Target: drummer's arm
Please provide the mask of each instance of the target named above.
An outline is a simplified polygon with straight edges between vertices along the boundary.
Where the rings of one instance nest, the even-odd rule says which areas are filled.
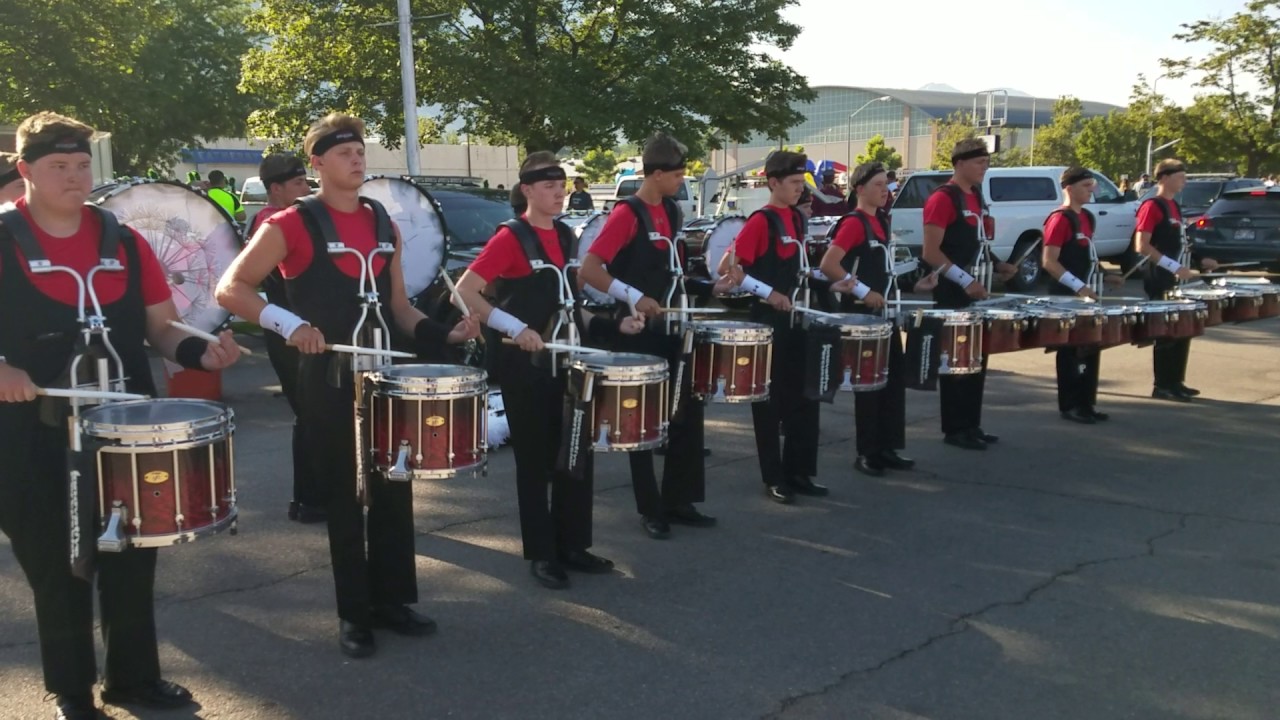
[[[841,262],[846,253],[844,249],[832,243],[825,253],[820,264],[820,269],[824,276],[834,282],[840,282],[847,274],[841,264]]]
[[[1051,275],[1055,280],[1059,280],[1066,271],[1066,268],[1059,262],[1061,247],[1054,245],[1044,245],[1042,252],[1042,263],[1043,269]]]
[[[214,295],[218,304],[233,314],[251,322],[262,325],[261,315],[268,303],[260,297],[257,290],[263,281],[287,256],[287,246],[283,232],[273,223],[263,223],[245,249],[238,254],[220,280]]]
[[[407,336],[414,338],[420,352],[428,351],[444,343],[456,344],[479,335],[479,323],[474,317],[466,316],[456,325],[451,327],[426,316],[410,302],[405,288],[401,260],[402,245],[398,228],[395,228],[396,247],[391,260],[390,272],[391,278],[391,309],[398,329]]]

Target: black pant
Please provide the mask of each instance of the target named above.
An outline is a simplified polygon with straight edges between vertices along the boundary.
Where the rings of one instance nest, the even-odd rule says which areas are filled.
[[[328,497],[328,530],[339,618],[360,625],[369,625],[371,606],[417,603],[417,587],[411,483],[385,480],[373,473],[368,476],[369,502],[367,519],[363,502],[356,494],[354,400],[348,372],[341,374],[342,388],[332,386],[327,379],[330,355],[304,357],[300,366],[299,391],[300,418],[307,447],[311,449],[316,478]]]
[[[292,432],[293,485],[293,501],[309,506],[324,507],[328,502],[326,490],[318,481],[317,475],[309,467],[310,460],[301,425],[298,419],[299,413],[298,392],[299,352],[276,333],[265,331],[265,337],[269,359],[281,384],[282,392],[295,415]]]
[[[1153,374],[1155,387],[1163,389],[1176,389],[1185,382],[1191,341],[1190,337],[1178,339],[1159,339],[1154,341],[1153,354]],[[1153,300],[1163,300],[1171,289],[1176,286],[1176,280],[1166,279],[1165,272],[1158,268],[1149,272],[1144,286],[1149,298]]]
[[[895,324],[889,340],[888,385],[878,391],[854,392],[856,449],[859,455],[872,457],[889,450],[896,450],[905,448],[905,360],[901,334]]]
[[[1096,406],[1101,352],[1097,347],[1068,347],[1058,348],[1056,358],[1058,403],[1060,411],[1065,412],[1073,410],[1089,410]]]
[[[940,375],[938,383],[941,415],[941,427],[944,434],[950,434],[975,430],[981,427],[981,418],[987,366],[987,357],[983,356],[981,373],[965,375]]]
[[[524,558],[536,561],[553,561],[559,552],[586,549],[592,545],[593,463],[589,455],[584,480],[575,480],[555,468],[560,448],[566,391],[565,370],[553,379],[549,370],[536,368],[530,364],[529,355],[515,348],[490,346],[489,352],[501,353],[496,361],[502,365],[502,394],[516,462],[516,483]]]
[[[89,694],[98,678],[93,635],[93,584],[71,575],[65,461],[66,429],[37,426],[25,433],[29,451],[25,468],[6,467],[0,478],[0,528],[9,538],[15,555],[33,590],[46,691],[62,695]],[[96,557],[98,595],[106,657],[104,677],[109,686],[126,687],[153,682],[160,678],[153,604],[156,550],[131,548],[121,553],[98,553]]]
[[[666,511],[687,504],[701,502],[705,499],[704,419],[705,409],[701,402],[692,398],[692,367],[686,363],[681,380],[681,413],[676,413],[674,408],[668,431],[668,443],[660,493],[654,467],[654,453],[648,450],[629,453],[629,463],[638,514],[651,517],[662,517]],[[680,336],[667,336],[647,331],[639,335],[620,337],[614,347],[619,351],[654,355],[668,359],[670,383],[675,383],[682,348]]]
[[[803,329],[790,327],[787,313],[759,314],[752,315],[773,326],[773,356],[770,397],[764,401],[752,403],[752,416],[762,478],[766,485],[778,485],[795,476],[813,477],[817,475],[817,463],[820,408],[817,401],[805,399],[803,373],[806,348],[806,334]],[[779,428],[786,436],[780,447]]]

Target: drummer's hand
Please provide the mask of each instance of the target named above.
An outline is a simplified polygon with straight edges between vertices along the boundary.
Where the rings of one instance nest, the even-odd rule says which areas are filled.
[[[977,300],[987,299],[988,293],[983,284],[975,280],[968,285],[965,289],[966,294],[971,298]]]
[[[872,309],[880,309],[884,307],[886,303],[884,296],[874,291],[870,291],[863,300],[863,302]]]
[[[622,319],[619,329],[622,334],[627,335],[636,335],[642,332],[646,328],[646,323],[643,317],[639,318],[632,316],[627,316]]]
[[[738,264],[733,264],[727,270],[724,276],[731,278],[732,284],[735,285],[741,285],[745,279],[746,273],[743,267]]]
[[[720,277],[715,283],[713,287],[713,293],[716,295],[724,295],[733,292],[737,286],[729,275],[726,274]]]
[[[1195,277],[1195,273],[1189,268],[1185,266],[1181,266],[1175,274],[1176,278],[1180,280],[1190,280]]]
[[[1125,284],[1125,280],[1122,275],[1111,273],[1113,274],[1105,274],[1103,278],[1104,284],[1113,287],[1120,287]]]
[[[232,330],[226,330],[218,335],[218,343],[208,343],[205,351],[201,358],[201,365],[207,371],[215,371],[228,367],[236,362],[241,357],[240,349],[233,337]]]
[[[1209,258],[1203,258],[1200,260],[1201,270],[1211,272],[1218,269],[1220,264],[1215,259]]]
[[[0,363],[0,402],[28,402],[37,399],[37,388],[34,384],[25,370],[11,366],[6,363]]]
[[[526,328],[517,335],[515,342],[521,349],[530,352],[536,352],[544,349],[544,342],[539,334],[528,328]]]
[[[325,352],[326,341],[322,332],[309,325],[302,325],[289,337],[288,344],[297,348],[302,354],[319,354]]]
[[[939,274],[935,272],[927,274],[918,281],[913,287],[913,291],[918,293],[930,292],[939,285]]]
[[[661,307],[655,299],[645,296],[640,299],[635,305],[634,309],[640,314],[646,317],[657,317],[661,312]]]
[[[848,279],[835,282],[831,284],[830,289],[833,292],[846,294],[850,294],[858,281],[856,277],[852,277]]]
[[[1096,301],[1099,299],[1097,295],[1090,287],[1083,287],[1075,293],[1079,297],[1089,299]]]
[[[480,332],[480,325],[476,315],[467,315],[462,318],[460,322],[455,325],[446,338],[447,343],[452,344],[459,344],[468,340],[478,337]]]
[[[1005,262],[996,262],[994,266],[996,277],[1003,282],[1012,278],[1017,273],[1017,268],[1013,264]]]
[[[772,291],[766,301],[773,309],[784,312],[792,310],[792,304],[790,298],[776,291]]]

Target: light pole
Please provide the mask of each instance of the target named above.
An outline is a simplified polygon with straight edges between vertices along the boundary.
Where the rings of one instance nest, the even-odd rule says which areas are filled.
[[[882,102],[891,100],[891,97],[886,95],[875,98],[866,102],[849,116],[847,123],[847,156],[846,183],[848,183],[853,169],[853,161],[851,141],[852,139],[853,126],[852,121],[854,117],[867,107],[876,102]]]
[[[1149,133],[1147,146],[1146,159],[1143,174],[1152,173],[1153,147],[1154,119],[1152,119],[1149,128]],[[1154,79],[1152,87],[1153,93],[1153,102],[1158,99],[1157,89],[1159,81],[1168,77],[1166,73]],[[1158,149],[1165,149],[1175,143],[1169,143]]]
[[[398,25],[405,135],[406,162],[408,175],[421,175],[418,155],[419,145],[415,71],[411,23],[416,20],[428,20],[452,17],[449,13],[442,13],[417,17],[411,15],[410,0],[397,0],[397,22],[375,23],[372,27],[382,27],[394,24]]]

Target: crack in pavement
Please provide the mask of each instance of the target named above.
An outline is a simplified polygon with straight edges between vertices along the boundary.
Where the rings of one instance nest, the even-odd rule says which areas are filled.
[[[978,609],[953,617],[946,631],[932,635],[921,641],[871,665],[851,670],[839,676],[833,681],[815,690],[788,696],[779,701],[777,709],[761,716],[760,720],[775,720],[783,717],[787,712],[806,700],[822,696],[853,680],[866,677],[919,653],[944,640],[967,632],[973,628],[972,621],[998,609],[1020,607],[1029,604],[1036,596],[1062,580],[1076,575],[1088,568],[1119,562],[1154,557],[1156,552],[1155,543],[1187,528],[1189,514],[1180,514],[1176,526],[1144,539],[1145,550],[1141,552],[1082,561],[1069,568],[1058,571],[1026,590],[1018,599],[994,601]]]

